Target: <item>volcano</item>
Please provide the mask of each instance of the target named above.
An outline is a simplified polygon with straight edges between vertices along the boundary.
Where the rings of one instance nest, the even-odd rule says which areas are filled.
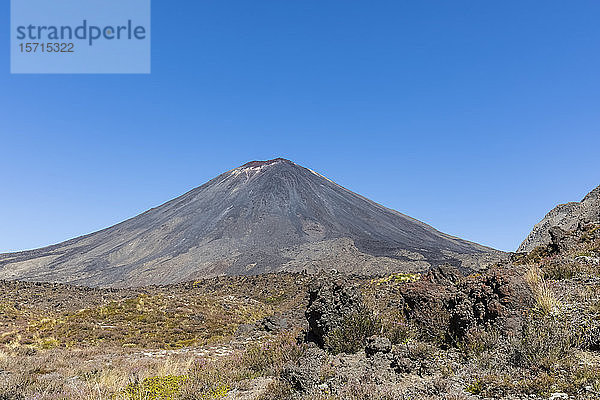
[[[128,220],[103,230],[40,249],[0,255],[0,279],[57,282],[100,287],[125,287],[166,284],[221,275],[251,275],[282,271],[315,273],[334,269],[341,273],[379,275],[394,272],[419,272],[444,263],[449,263],[465,270],[475,270],[503,256],[501,252],[439,232],[430,226],[398,212],[387,208],[348,190],[315,172],[285,159],[279,158],[267,161],[253,161],[224,173],[181,196]]]

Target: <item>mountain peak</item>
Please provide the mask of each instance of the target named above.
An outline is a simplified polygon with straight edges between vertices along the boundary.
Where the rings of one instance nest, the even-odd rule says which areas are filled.
[[[230,171],[230,176],[236,176],[243,175],[249,178],[253,176],[257,176],[265,171],[265,169],[277,165],[286,165],[295,166],[296,164],[289,160],[282,158],[277,158],[269,160],[257,160],[248,162]]]
[[[285,163],[294,164],[292,161],[282,158],[274,158],[276,159],[266,160],[257,160],[248,162],[238,168],[251,168],[260,167],[277,163],[281,163],[281,162]]]

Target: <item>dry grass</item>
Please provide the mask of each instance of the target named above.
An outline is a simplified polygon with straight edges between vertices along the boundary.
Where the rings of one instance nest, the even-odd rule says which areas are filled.
[[[297,332],[285,332],[227,356],[210,358],[173,352],[161,358],[118,348],[88,349],[77,351],[58,348],[36,351],[21,349],[17,351],[3,350],[0,354],[0,382],[0,399],[15,399],[34,398],[38,400],[57,400],[61,399],[84,400],[134,400],[215,399],[223,397],[233,388],[245,381],[260,376],[277,375],[286,363],[295,361],[304,351],[303,346],[298,345],[295,339]]]
[[[419,317],[423,326],[413,326],[406,321],[399,289],[407,280],[402,274],[378,280],[359,280],[370,314],[348,319],[345,327],[330,338],[338,351],[358,352],[352,355],[335,355],[349,362],[366,357],[362,351],[365,337],[374,334],[389,336],[412,368],[397,375],[397,383],[369,381],[372,369],[352,372],[352,380],[327,362],[317,365],[320,382],[338,382],[334,391],[324,387],[311,394],[294,393],[281,376],[286,365],[295,363],[305,353],[305,346],[297,344],[297,330],[256,337],[241,348],[228,341],[238,326],[278,312],[296,312],[302,318],[306,281],[301,275],[222,278],[163,288],[123,291],[84,290],[29,284],[7,284],[0,293],[0,400],[140,400],[177,399],[181,400],[234,399],[238,392],[258,381],[269,382],[260,400],[351,400],[390,399],[466,399],[469,392],[490,398],[535,396],[547,398],[550,392],[561,391],[587,400],[585,387],[600,393],[600,358],[583,345],[600,309],[600,285],[582,282],[579,277],[595,276],[587,269],[565,264],[563,259],[538,252],[531,257],[541,260],[524,275],[535,295],[535,308],[521,311],[525,316],[523,325],[513,338],[487,327],[472,331],[455,349],[442,346],[438,335],[428,334],[427,325],[448,326],[438,309],[427,310]],[[195,352],[208,344],[228,347],[228,355],[218,356]],[[583,250],[592,255],[598,245],[589,242]]]
[[[86,346],[120,346],[138,348],[151,348],[174,349],[208,344],[228,340],[240,324],[252,324],[266,316],[292,309],[304,298],[306,278],[299,275],[283,275],[274,280],[270,276],[256,277],[217,278],[193,283],[143,289],[118,291],[64,287],[60,285],[7,282],[0,282],[0,344],[14,348],[27,347],[35,349],[66,348]]]
[[[276,276],[218,278],[180,285],[126,290],[105,290],[68,287],[60,285],[0,281],[0,399],[73,400],[94,399],[126,400],[139,399],[151,400],[151,393],[163,393],[160,388],[171,388],[169,396],[193,399],[207,399],[218,398],[239,382],[263,374],[274,374],[282,364],[297,356],[299,348],[291,336],[277,337],[257,345],[249,344],[244,351],[230,347],[224,354],[234,351],[230,356],[217,356],[194,352],[199,347],[226,347],[239,324],[252,324],[265,316],[295,308],[304,297],[307,280],[303,275],[284,274]]]
[[[558,314],[560,311],[561,303],[556,297],[550,285],[545,279],[541,270],[537,265],[533,265],[527,272],[524,277],[524,278],[529,285],[533,292],[537,311],[544,315],[549,315]]]

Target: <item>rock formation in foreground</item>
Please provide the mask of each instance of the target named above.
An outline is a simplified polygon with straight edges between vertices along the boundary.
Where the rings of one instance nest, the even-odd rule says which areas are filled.
[[[519,247],[517,252],[528,252],[539,246],[544,246],[550,244],[552,240],[550,233],[552,227],[558,227],[566,231],[573,231],[581,223],[596,223],[600,222],[600,185],[585,196],[581,202],[572,202],[559,205],[552,210],[536,225],[532,231]]]

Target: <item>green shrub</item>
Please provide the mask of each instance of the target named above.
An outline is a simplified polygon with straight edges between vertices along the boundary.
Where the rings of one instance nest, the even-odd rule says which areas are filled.
[[[481,380],[477,379],[465,387],[466,391],[472,394],[477,395],[481,394],[483,390],[483,385]]]
[[[465,359],[478,358],[491,349],[498,348],[501,339],[501,335],[499,331],[495,329],[473,329],[466,334],[464,338],[457,343],[457,347],[461,352]]]
[[[290,385],[279,379],[270,383],[267,387],[264,393],[259,396],[257,400],[287,400],[293,397],[293,391]]]
[[[513,386],[513,390],[521,393],[537,395],[545,397],[549,397],[551,392],[557,389],[558,382],[556,377],[546,372],[543,372],[534,376],[516,381]]]
[[[298,360],[305,350],[305,346],[298,344],[296,337],[295,332],[283,332],[271,340],[266,341],[260,344],[250,346],[244,353],[242,357],[242,365],[254,372],[276,374],[284,364]]]
[[[542,370],[549,371],[571,356],[573,348],[577,345],[577,339],[568,322],[555,317],[549,316],[532,315],[524,323],[521,339],[517,341],[514,348],[513,361],[516,366],[528,368],[535,370]]]
[[[189,378],[186,376],[179,376],[170,375],[166,376],[157,376],[146,378],[140,382],[131,382],[123,391],[123,397],[127,400],[174,400],[181,390],[181,385]]]
[[[554,280],[559,280],[572,279],[581,271],[581,267],[575,263],[562,261],[555,261],[544,265],[542,269],[544,278]]]
[[[263,343],[250,345],[244,352],[236,353],[231,356],[213,360],[201,359],[193,364],[189,372],[189,378],[179,397],[182,400],[195,400],[218,399],[220,395],[226,395],[230,388],[236,386],[238,382],[251,380],[260,376],[272,375],[277,376],[286,363],[297,361],[305,351],[305,346],[297,343],[295,331],[290,332],[283,332]]]
[[[239,357],[225,357],[221,359],[210,360],[206,359],[198,359],[192,366],[189,371],[189,379],[187,379],[177,399],[182,400],[199,400],[218,399],[224,397],[230,392],[230,388],[237,382],[253,377],[250,371],[243,366]]]
[[[395,310],[395,311],[386,313],[380,317],[382,335],[388,338],[392,344],[402,344],[415,337],[416,334],[413,327],[407,323],[406,318],[402,312]]]
[[[333,354],[344,353],[355,353],[364,348],[365,343],[367,338],[381,332],[382,325],[380,320],[369,310],[365,308],[363,310],[351,314],[345,317],[340,327],[327,334],[325,338],[325,345]]]
[[[514,255],[513,261],[516,265],[520,265],[533,264],[538,263],[551,255],[548,246],[544,245],[545,246],[538,246],[532,250],[528,253],[518,253]]]

